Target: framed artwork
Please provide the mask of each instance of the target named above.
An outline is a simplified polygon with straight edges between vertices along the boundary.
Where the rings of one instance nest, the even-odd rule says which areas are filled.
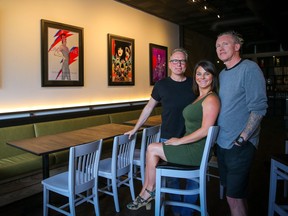
[[[154,44],[150,43],[149,45],[149,49],[150,59],[149,57],[150,63],[150,85],[153,85],[158,81],[166,77],[167,77],[168,70],[167,66],[168,60],[167,47]]]
[[[108,86],[135,85],[134,57],[134,39],[129,38],[125,37],[108,34]]]
[[[84,86],[83,63],[83,28],[78,27],[50,21],[41,19],[41,58],[42,80],[42,87],[70,86]]]

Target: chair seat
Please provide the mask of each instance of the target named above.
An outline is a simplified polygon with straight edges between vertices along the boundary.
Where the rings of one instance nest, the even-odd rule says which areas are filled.
[[[99,167],[99,174],[97,175],[102,176],[106,176],[107,174],[111,174],[111,166],[112,158],[105,158],[107,159],[100,160]]]
[[[185,165],[177,164],[169,162],[164,161],[160,161],[157,165],[156,168],[174,169],[175,170],[196,170],[200,168],[199,166],[195,166]]]
[[[61,173],[46,179],[42,181],[42,184],[48,188],[48,189],[61,194],[65,194],[67,195],[69,191],[68,184],[68,172],[63,172],[65,173]]]

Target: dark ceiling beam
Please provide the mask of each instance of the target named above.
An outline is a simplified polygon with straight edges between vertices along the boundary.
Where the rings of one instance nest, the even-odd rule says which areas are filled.
[[[269,33],[274,35],[277,40],[281,43],[283,48],[287,51],[288,43],[288,34],[283,26],[283,24],[287,19],[286,5],[284,5],[285,1],[281,0],[250,0],[246,0],[247,6],[258,18],[262,20],[263,24],[264,25],[265,25],[270,32]]]
[[[211,26],[211,30],[216,31],[219,27],[237,25],[245,24],[250,23],[261,23],[261,20],[259,18],[255,17],[245,17],[243,18],[231,20],[228,20],[216,22]]]

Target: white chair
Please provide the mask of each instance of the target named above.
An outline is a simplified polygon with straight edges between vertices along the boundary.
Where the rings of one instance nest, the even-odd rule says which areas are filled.
[[[207,177],[209,182],[211,176],[212,177],[219,179],[219,195],[220,199],[223,199],[224,197],[224,186],[221,184],[219,175],[218,175],[214,172],[218,172],[218,164],[217,157],[213,152],[212,155],[208,163],[207,172]],[[211,170],[215,170],[214,171],[212,174]]]
[[[115,208],[116,212],[120,212],[117,188],[123,185],[129,186],[132,199],[134,200],[135,198],[133,179],[133,155],[134,153],[137,134],[134,134],[130,140],[128,135],[123,135],[115,136],[114,139],[113,144],[112,157],[100,160],[98,177],[102,177],[107,179],[107,184],[104,188],[99,188],[98,191],[113,196]],[[112,185],[112,191],[110,190]]]
[[[76,215],[75,207],[85,202],[93,203],[96,215],[96,216],[100,216],[98,194],[98,178],[97,176],[103,140],[102,139],[97,141],[73,147],[70,148],[69,156],[69,160],[68,171],[50,177],[46,179],[42,180],[43,190],[43,215],[47,216],[49,208],[59,212],[65,215],[73,216]],[[63,205],[59,206],[54,205],[50,203],[49,196],[50,191],[54,192],[63,196],[67,197],[69,202]]]
[[[200,212],[202,216],[207,216],[208,214],[207,210],[206,195],[206,181],[207,175],[206,175],[209,156],[211,147],[214,145],[219,130],[219,126],[211,126],[209,129],[202,158],[200,166],[185,166],[177,164],[167,163],[168,162],[162,163],[164,162],[159,163],[156,168],[156,178],[155,211],[155,216],[164,215],[165,213],[165,206],[170,205],[186,207],[194,209]],[[191,190],[170,188],[165,185],[165,177],[170,177],[188,179],[196,181],[199,183],[199,188],[193,189]],[[188,195],[192,195],[199,194],[200,200],[200,205],[193,204],[176,201],[165,200],[165,193],[172,194]]]
[[[134,168],[133,167],[134,173],[133,175],[134,179],[140,180],[142,181],[142,185],[144,184],[145,172],[145,168],[146,154],[147,146],[151,143],[160,141],[161,125],[156,125],[158,126],[153,126],[146,128],[144,128],[142,135],[141,144],[140,149],[135,149],[134,154],[133,162]],[[139,171],[140,169],[140,173]]]

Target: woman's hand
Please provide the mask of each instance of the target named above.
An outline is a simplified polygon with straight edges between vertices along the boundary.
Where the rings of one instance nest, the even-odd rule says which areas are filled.
[[[135,134],[136,131],[134,129],[132,130],[131,130],[127,132],[123,133],[126,135],[129,135],[129,140],[133,134]]]
[[[179,138],[172,138],[164,142],[165,145],[175,145],[176,146],[180,144],[179,142]]]

